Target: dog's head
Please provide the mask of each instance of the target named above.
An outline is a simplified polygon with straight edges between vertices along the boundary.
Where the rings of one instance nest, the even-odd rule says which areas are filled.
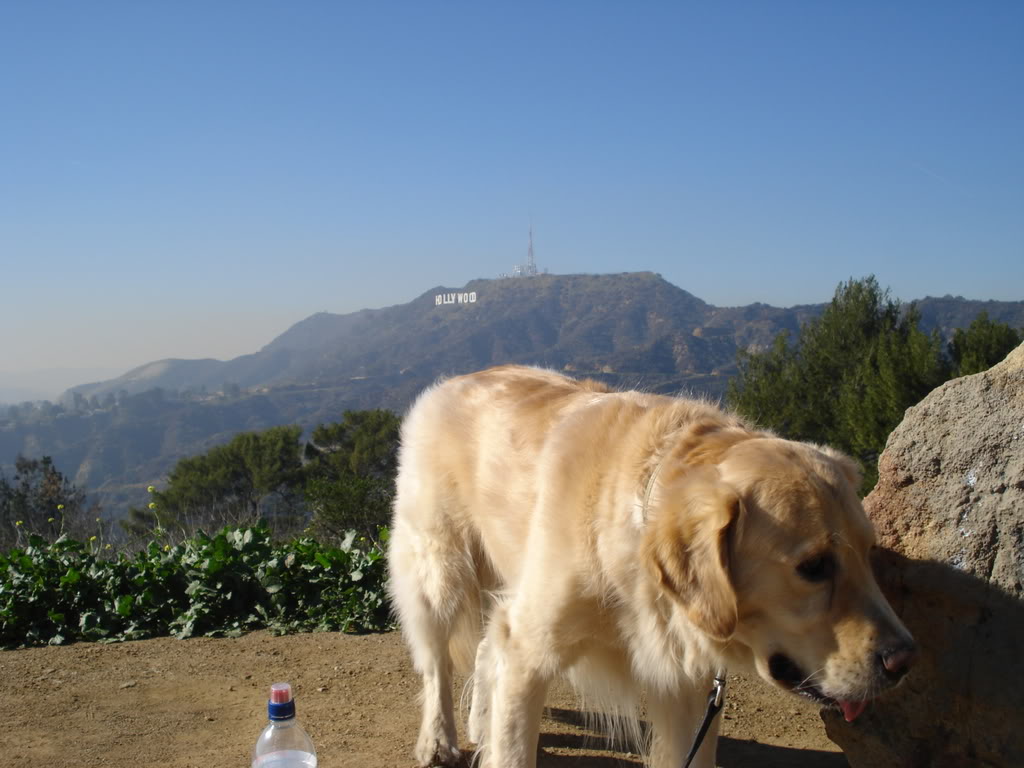
[[[868,701],[903,678],[916,654],[913,640],[878,588],[868,559],[875,535],[856,494],[861,478],[853,461],[830,449],[768,437],[741,441],[727,450],[717,465],[671,471],[662,483],[657,515],[650,524],[643,555],[660,586],[685,613],[690,622],[713,639],[748,649],[759,674],[771,683],[841,710],[848,721],[858,717]]]

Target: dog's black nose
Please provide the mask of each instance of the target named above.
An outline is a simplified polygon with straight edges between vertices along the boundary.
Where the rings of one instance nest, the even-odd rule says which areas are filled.
[[[918,652],[915,644],[911,641],[900,645],[891,647],[883,651],[880,655],[881,661],[887,676],[894,681],[901,679],[909,670],[917,658]]]

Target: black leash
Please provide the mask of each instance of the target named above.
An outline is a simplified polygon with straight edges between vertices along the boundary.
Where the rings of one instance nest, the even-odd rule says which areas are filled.
[[[714,685],[709,694],[706,712],[702,722],[696,733],[693,745],[682,767],[689,768],[701,745],[714,718],[723,707],[726,684],[726,674],[722,670],[714,679]]]

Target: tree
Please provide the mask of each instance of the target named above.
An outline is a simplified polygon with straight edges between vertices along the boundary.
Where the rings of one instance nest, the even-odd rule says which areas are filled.
[[[328,467],[336,472],[344,470],[357,474],[368,474],[378,476],[392,476],[396,471],[400,420],[393,412],[385,409],[359,411],[345,411],[340,422],[326,425],[321,424],[314,430],[306,447],[306,460],[319,467]]]
[[[347,411],[340,422],[316,427],[309,442],[300,450],[301,427],[282,427],[236,435],[232,440],[201,455],[180,460],[169,475],[166,489],[152,492],[150,506],[131,510],[123,526],[130,534],[146,535],[158,526],[189,534],[199,527],[216,528],[229,524],[249,524],[263,517],[274,523],[280,535],[283,529],[294,529],[312,512],[312,529],[323,537],[342,538],[345,531],[354,527],[369,535],[376,535],[377,527],[387,522],[393,490],[400,419],[387,410]]]
[[[987,312],[983,311],[975,318],[967,329],[957,329],[949,346],[949,354],[952,360],[956,376],[963,376],[980,372],[1003,360],[1022,340],[1022,334],[1006,324],[991,321]]]
[[[838,445],[862,461],[866,492],[877,481],[877,460],[891,431],[902,421],[905,411],[950,377],[951,369],[942,352],[942,343],[937,331],[927,335],[918,327],[920,316],[911,306],[894,327],[884,327],[879,335],[871,341],[856,367],[844,378],[840,389],[836,412],[839,424],[835,437]]]
[[[380,527],[388,524],[393,494],[393,482],[369,475],[359,475],[345,471],[332,477],[314,474],[308,478],[305,488],[305,497],[313,512],[309,529],[320,541],[336,543],[341,541],[349,531],[354,530],[371,539],[375,538]]]
[[[387,524],[390,512],[397,462],[400,420],[393,412],[378,409],[365,411],[346,411],[339,423],[317,426],[306,446],[306,499],[313,512],[311,527],[316,534],[325,539],[340,539],[347,530],[355,528],[367,536],[375,535],[378,527]]]
[[[29,532],[51,540],[64,533],[83,538],[98,529],[93,520],[99,515],[99,507],[88,503],[86,495],[72,484],[54,465],[50,456],[44,456],[40,459],[31,459],[19,455],[16,460],[14,477],[10,481],[0,471],[0,549],[6,549],[18,543]]]
[[[158,526],[191,532],[200,527],[217,528],[230,524],[252,524],[262,517],[276,518],[279,523],[286,523],[300,514],[302,478],[299,443],[301,426],[281,426],[258,432],[240,433],[226,444],[214,447],[205,454],[180,460],[170,473],[166,489],[152,493],[151,508],[131,509],[125,528],[138,535]]]
[[[872,487],[877,477],[876,460],[890,431],[899,423],[906,409],[951,375],[938,334],[925,334],[918,328],[920,317],[913,305],[905,309],[871,276],[842,283],[821,316],[805,325],[798,340],[792,344],[787,335],[780,334],[767,351],[739,353],[739,376],[731,383],[727,397],[733,407],[756,422],[791,439],[828,443],[846,451],[861,461],[865,477],[864,491]]]

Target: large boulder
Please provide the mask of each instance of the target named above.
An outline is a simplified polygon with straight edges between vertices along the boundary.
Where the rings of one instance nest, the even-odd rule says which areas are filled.
[[[879,460],[879,482],[864,504],[877,529],[880,547],[875,564],[881,586],[919,644],[922,656],[902,686],[874,704],[851,725],[829,712],[823,715],[828,735],[843,749],[852,768],[957,768],[971,766],[1024,767],[1024,469],[1024,348],[1023,344],[990,371],[946,382],[905,414]]]

